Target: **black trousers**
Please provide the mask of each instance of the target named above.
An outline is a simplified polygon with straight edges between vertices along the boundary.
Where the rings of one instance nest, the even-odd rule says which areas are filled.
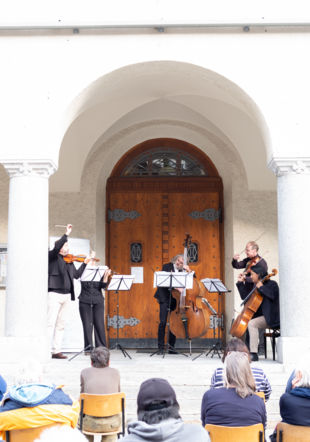
[[[158,346],[159,350],[164,348],[165,340],[165,331],[167,322],[169,303],[169,301],[158,304],[160,307],[159,317],[160,323],[159,321],[158,332]],[[174,347],[176,340],[176,336],[170,331],[169,330],[168,343],[170,347]],[[175,298],[171,298],[171,311],[173,311],[176,307],[176,303]]]
[[[79,308],[80,316],[82,321],[84,337],[84,348],[93,349],[93,329],[95,336],[95,347],[102,346],[106,346],[105,326],[104,321],[104,303],[94,304],[88,304],[79,302]]]

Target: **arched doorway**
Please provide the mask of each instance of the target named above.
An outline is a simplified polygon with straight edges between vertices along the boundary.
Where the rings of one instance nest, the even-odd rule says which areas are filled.
[[[112,269],[125,274],[135,273],[139,275],[130,292],[120,292],[119,313],[121,318],[119,334],[120,342],[127,347],[152,347],[157,345],[158,311],[159,307],[154,297],[153,276],[155,271],[161,270],[163,263],[169,262],[172,257],[183,252],[183,244],[185,235],[188,231],[192,237],[192,245],[190,251],[190,265],[200,279],[204,277],[215,278],[223,278],[223,194],[222,181],[212,161],[196,147],[178,139],[158,138],[143,142],[129,150],[116,165],[107,183],[107,261]],[[110,341],[116,339],[116,312],[117,304],[116,295],[110,292],[108,299],[108,332]],[[221,316],[224,311],[223,303],[219,304],[217,294],[209,294],[208,299]],[[221,337],[223,337],[223,320],[220,324],[214,322]],[[202,339],[212,339],[214,335],[212,327]],[[197,339],[196,344],[202,345]]]

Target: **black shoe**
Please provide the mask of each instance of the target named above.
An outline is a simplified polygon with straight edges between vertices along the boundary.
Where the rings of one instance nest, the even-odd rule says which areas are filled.
[[[251,361],[255,361],[254,362],[259,360],[258,354],[256,353],[252,353],[251,351],[250,355],[251,357]]]
[[[176,351],[177,350],[171,349],[167,352],[170,354],[178,354],[178,352]]]

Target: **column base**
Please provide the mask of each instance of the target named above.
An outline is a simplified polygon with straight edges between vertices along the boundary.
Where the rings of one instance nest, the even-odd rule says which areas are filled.
[[[278,360],[286,366],[290,366],[295,367],[298,363],[303,365],[305,364],[309,364],[310,360],[310,337],[279,337],[277,340]]]
[[[47,342],[47,338],[43,336],[44,337],[0,337],[0,345],[1,363],[21,363],[21,361],[26,360],[33,359],[42,363],[47,363],[50,359],[50,351],[49,346]]]

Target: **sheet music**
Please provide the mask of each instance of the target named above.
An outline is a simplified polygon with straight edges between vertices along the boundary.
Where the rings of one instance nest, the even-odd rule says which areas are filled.
[[[107,290],[112,291],[110,290],[114,291],[119,290],[119,291],[130,290],[131,287],[134,279],[134,275],[113,275],[107,288]]]
[[[87,265],[80,279],[80,280],[84,282],[87,281],[92,281],[99,282],[108,268],[107,266],[95,266]]]
[[[159,271],[154,273],[154,277],[153,286],[154,288],[159,287],[170,287],[170,280],[172,275],[172,288],[182,288],[191,289],[193,286],[193,278],[194,272],[171,272]]]
[[[215,278],[211,279],[212,278],[204,278],[206,279],[202,279],[201,281],[205,286],[207,290],[211,293],[214,292],[218,292],[225,293],[229,291],[220,279]]]

